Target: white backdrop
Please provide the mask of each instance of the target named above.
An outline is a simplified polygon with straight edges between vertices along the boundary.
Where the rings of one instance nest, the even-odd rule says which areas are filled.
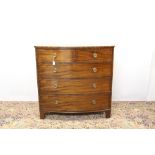
[[[155,46],[154,42],[155,38],[155,12],[153,0],[81,0],[13,0],[0,0],[0,100],[37,100],[37,90],[36,73],[34,45],[72,46],[97,45],[115,45],[114,75],[113,82],[113,100],[117,101],[134,100],[155,100],[155,63],[155,56],[152,56],[155,50]]]

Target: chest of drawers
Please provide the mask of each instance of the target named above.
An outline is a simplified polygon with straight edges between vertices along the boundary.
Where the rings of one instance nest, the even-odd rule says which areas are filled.
[[[41,119],[45,118],[45,114],[49,112],[58,113],[83,113],[102,112],[106,112],[106,118],[109,118],[111,114],[111,103],[112,87],[113,65],[114,46],[82,47],[59,47],[39,46],[35,46],[36,57],[37,75],[38,89],[39,101],[40,117]]]

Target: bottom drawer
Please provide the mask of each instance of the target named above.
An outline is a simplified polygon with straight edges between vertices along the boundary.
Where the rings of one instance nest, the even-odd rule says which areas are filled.
[[[56,94],[58,95],[45,95],[40,97],[40,108],[44,109],[45,111],[58,112],[78,112],[95,111],[101,111],[107,109],[109,109],[111,106],[111,94],[90,95],[60,95]]]

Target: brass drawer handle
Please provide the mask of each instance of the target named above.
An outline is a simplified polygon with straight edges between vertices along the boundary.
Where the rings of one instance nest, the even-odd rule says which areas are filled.
[[[92,100],[92,104],[95,105],[96,104],[96,100]]]
[[[55,100],[54,104],[58,104],[58,100]]]
[[[96,88],[96,83],[93,83],[92,86],[94,88]]]
[[[52,65],[56,65],[55,64],[56,53],[53,53],[52,56]]]
[[[58,87],[57,83],[55,83],[53,87],[56,88]]]
[[[58,88],[58,85],[56,81],[54,81],[53,83],[52,81],[53,88],[56,88],[54,89]]]
[[[56,73],[57,72],[57,68],[53,68],[53,73]]]
[[[93,69],[93,72],[97,72],[97,68],[95,67],[91,68]]]
[[[97,56],[98,56],[96,52],[93,53],[93,58],[97,58]]]

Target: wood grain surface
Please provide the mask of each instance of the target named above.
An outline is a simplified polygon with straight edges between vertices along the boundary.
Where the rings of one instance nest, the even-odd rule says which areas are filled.
[[[89,49],[85,50],[77,50],[77,58],[75,59],[77,62],[81,62],[85,61],[90,62],[88,61],[95,62],[112,62],[112,56],[113,52],[112,48],[103,48],[105,49],[95,50],[97,49],[87,50]]]
[[[58,112],[58,111],[62,112],[71,111],[69,112],[91,111],[95,111],[99,110],[110,109],[110,107],[111,101],[110,103],[111,98],[110,94],[105,94],[97,95],[93,94],[95,95],[52,95],[48,96],[48,95],[41,96],[41,103],[40,101],[41,106],[44,110],[51,109],[49,110],[54,111]]]
[[[49,112],[58,113],[77,113],[100,112],[106,111],[106,116],[108,119],[111,115],[111,102],[112,88],[113,66],[114,46],[85,47],[61,47],[39,46],[35,46],[36,54],[37,80],[38,84],[39,106],[41,119],[45,118],[45,114]]]
[[[40,92],[46,94],[46,93],[55,94],[81,94],[96,93],[111,92],[111,78],[107,78],[103,79],[68,79],[60,79],[40,80]]]
[[[73,78],[102,78],[106,76],[112,76],[112,63],[103,64],[97,63],[87,63],[85,64],[81,63],[77,63],[67,64],[66,63],[59,65],[59,64],[54,66],[52,65],[43,65],[37,64],[39,65],[38,70],[39,78]],[[95,69],[96,67],[96,71]],[[56,69],[56,73],[55,71]],[[97,72],[94,72],[95,71]]]

